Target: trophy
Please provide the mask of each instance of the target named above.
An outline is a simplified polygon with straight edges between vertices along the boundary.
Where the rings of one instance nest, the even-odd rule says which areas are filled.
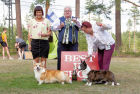
[[[72,77],[72,81],[77,81],[77,75],[76,68],[77,70],[76,65],[77,64],[73,64],[73,68]]]
[[[78,20],[75,18],[69,18],[65,20],[65,31],[63,37],[62,43],[64,44],[68,44],[69,42],[69,33],[72,32],[72,44],[76,43],[76,37],[75,30],[76,28],[75,27],[76,23],[74,21]],[[71,28],[73,29],[70,29]],[[70,31],[71,30],[73,31]]]

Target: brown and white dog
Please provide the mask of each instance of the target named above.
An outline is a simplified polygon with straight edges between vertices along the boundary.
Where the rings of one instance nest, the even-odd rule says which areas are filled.
[[[34,70],[35,77],[36,79],[39,83],[37,84],[41,85],[43,83],[48,83],[61,82],[59,83],[64,84],[64,82],[71,83],[72,83],[71,79],[69,78],[67,74],[62,71],[58,70],[46,70],[43,65],[44,63],[45,62],[39,63],[37,63],[33,62]]]
[[[93,85],[92,84],[92,82],[105,82],[105,86],[106,84],[107,86],[108,82],[111,82],[113,87],[115,85],[120,85],[120,84],[116,82],[114,74],[110,71],[106,70],[88,70],[90,69],[88,65],[87,66],[86,62],[81,60],[81,62],[78,68],[79,70],[83,70],[81,71],[88,74],[86,74],[87,76],[87,81],[86,85],[89,86]]]

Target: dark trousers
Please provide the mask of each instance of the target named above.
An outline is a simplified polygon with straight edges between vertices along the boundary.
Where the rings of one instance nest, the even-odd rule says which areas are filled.
[[[78,51],[78,43],[73,44],[71,43],[67,44],[63,44],[59,42],[58,44],[57,53],[58,58],[57,65],[57,69],[60,70],[61,66],[61,52],[64,51]]]
[[[111,49],[109,50],[102,50],[98,49],[98,62],[100,70],[109,70],[110,63],[112,55],[114,51],[115,44],[113,44],[112,46],[111,44]]]

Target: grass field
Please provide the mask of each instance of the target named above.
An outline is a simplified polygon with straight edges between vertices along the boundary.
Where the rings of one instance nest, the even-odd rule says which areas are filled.
[[[0,94],[140,94],[140,58],[121,58],[113,57],[112,60],[110,70],[115,74],[117,81],[122,85],[118,86],[104,85],[93,85],[90,87],[83,85],[86,83],[84,82],[74,82],[71,84],[66,84],[62,85],[58,83],[50,84],[43,84],[39,86],[38,85],[34,77],[34,75],[32,65],[32,61],[30,60],[22,60],[24,61],[16,60],[2,60],[0,57]],[[56,69],[56,60],[48,60],[47,67],[49,69]]]

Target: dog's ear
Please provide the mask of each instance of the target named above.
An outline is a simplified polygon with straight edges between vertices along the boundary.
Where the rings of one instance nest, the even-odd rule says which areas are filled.
[[[83,63],[86,64],[86,61],[84,59]]]
[[[86,63],[85,59],[83,62]]]
[[[87,65],[85,60],[83,61],[84,65]]]

